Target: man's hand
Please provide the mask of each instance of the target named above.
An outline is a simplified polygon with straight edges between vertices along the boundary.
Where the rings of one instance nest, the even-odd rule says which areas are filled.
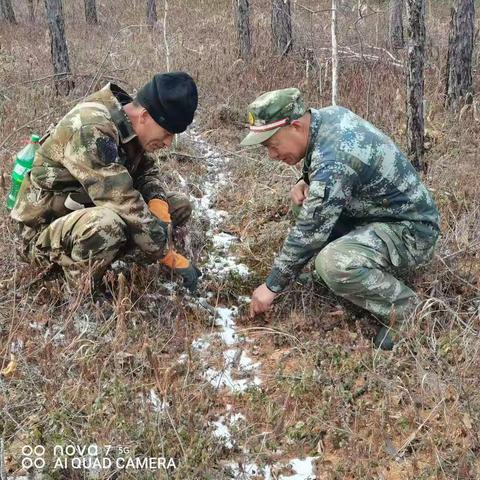
[[[149,211],[159,219],[165,223],[171,223],[171,218],[170,216],[168,203],[164,200],[158,199],[151,199],[148,203]]]
[[[304,180],[301,180],[295,184],[290,191],[289,195],[294,204],[300,206],[302,205],[308,194],[309,186]]]
[[[165,257],[160,260],[161,264],[166,266],[182,277],[184,282],[184,286],[189,289],[192,294],[196,291],[199,279],[202,276],[201,271],[186,258],[173,250],[170,250]]]
[[[270,309],[273,302],[277,294],[268,289],[265,283],[255,289],[252,295],[250,307],[250,318],[253,318],[255,315],[260,314]]]
[[[184,268],[179,268],[175,269],[176,273],[182,276],[183,280],[183,284],[191,293],[195,293],[198,285],[199,279],[202,275],[201,271],[194,265],[190,263],[188,267]]]

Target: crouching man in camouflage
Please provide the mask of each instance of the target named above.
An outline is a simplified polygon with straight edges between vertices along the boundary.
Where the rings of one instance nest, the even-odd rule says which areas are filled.
[[[173,135],[184,131],[192,121],[198,103],[197,88],[192,78],[187,73],[177,72],[157,75],[139,91],[134,99],[116,85],[109,84],[77,105],[62,119],[37,151],[32,170],[24,180],[11,216],[18,222],[25,246],[24,253],[32,260],[44,265],[53,263],[62,267],[70,286],[76,286],[81,273],[90,270],[96,287],[109,264],[129,247],[137,248],[152,260],[158,260],[182,276],[186,287],[195,290],[200,272],[186,259],[167,246],[171,228],[185,224],[191,213],[191,206],[186,196],[164,191],[154,157],[148,153],[171,145]]]
[[[414,169],[392,140],[369,123],[345,108],[334,106],[326,108],[305,110],[299,90],[292,88],[265,93],[249,105],[250,132],[241,145],[261,144],[267,147],[270,158],[295,166],[304,157],[303,176],[291,190],[290,195],[298,210],[296,224],[287,237],[268,277],[253,293],[250,312],[252,317],[269,309],[276,296],[284,290],[311,258],[315,256],[315,274],[336,294],[369,311],[382,321],[383,325],[375,339],[375,345],[384,349],[393,349],[393,342],[388,324],[393,318],[400,322],[408,316],[418,302],[417,296],[399,277],[402,273],[427,262],[432,258],[439,231],[439,214],[432,198]]]

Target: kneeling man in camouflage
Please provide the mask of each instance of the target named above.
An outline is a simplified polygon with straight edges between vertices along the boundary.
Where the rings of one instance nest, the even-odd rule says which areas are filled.
[[[334,293],[367,310],[380,320],[383,325],[374,340],[375,346],[389,350],[394,347],[393,318],[399,324],[412,313],[418,303],[418,295],[401,280],[402,274],[431,260],[439,233],[439,214],[431,195],[408,160],[391,139],[369,123],[345,108],[336,106],[305,110],[299,89],[290,88],[263,94],[250,105],[248,111],[250,132],[240,144],[247,145],[261,144],[267,148],[270,158],[293,166],[304,159],[302,177],[291,190],[290,197],[297,208],[296,223],[289,233],[266,281],[253,292],[250,311],[252,317],[269,309],[276,296],[288,286],[310,259],[315,258],[315,276],[326,284]]]
[[[165,192],[155,159],[150,153],[170,146],[175,133],[183,132],[192,121],[198,102],[197,88],[192,78],[182,71],[155,75],[133,98],[118,86],[110,83],[78,104],[62,118],[36,153],[32,169],[23,182],[11,215],[18,223],[24,246],[23,253],[31,260],[46,266],[52,263],[62,267],[70,286],[75,288],[82,272],[91,272],[95,288],[99,284],[104,272],[113,260],[130,248],[148,259],[159,261],[183,277],[185,286],[195,291],[200,271],[185,258],[168,247],[172,227],[186,224],[192,209],[188,198],[183,194]]]

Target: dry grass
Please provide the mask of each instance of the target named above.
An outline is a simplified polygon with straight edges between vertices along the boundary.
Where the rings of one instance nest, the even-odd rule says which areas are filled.
[[[305,454],[318,455],[318,479],[480,479],[480,415],[479,372],[480,208],[477,159],[479,127],[467,111],[461,119],[442,110],[444,52],[449,15],[444,3],[429,2],[434,8],[429,17],[430,42],[427,75],[427,124],[430,144],[428,182],[441,209],[443,231],[435,261],[413,280],[423,300],[415,318],[405,328],[404,339],[393,354],[373,351],[369,342],[376,323],[319,287],[296,285],[283,295],[268,318],[239,322],[254,340],[251,356],[262,361],[262,386],[227,399],[247,417],[233,434],[234,452],[227,451],[208,425],[224,407],[224,393],[214,390],[202,376],[201,359],[191,349],[191,341],[209,328],[208,313],[187,305],[182,294],[170,294],[163,285],[166,278],[157,266],[127,266],[125,282],[110,273],[112,299],[97,303],[84,287],[73,294],[65,293],[61,281],[52,276],[35,281],[43,272],[21,262],[16,256],[14,228],[4,212],[0,229],[0,272],[3,288],[0,294],[0,370],[8,365],[12,345],[24,344],[15,354],[17,367],[13,375],[0,379],[0,431],[7,447],[7,470],[18,473],[20,451],[23,444],[109,444],[128,447],[138,455],[175,457],[180,467],[169,473],[122,473],[110,478],[144,478],[213,479],[230,478],[220,462],[233,458],[268,463]],[[268,161],[262,151],[239,151],[245,105],[263,90],[300,85],[310,105],[328,105],[329,92],[327,53],[329,29],[326,14],[310,15],[297,4],[295,28],[299,54],[280,60],[269,53],[269,17],[267,0],[254,1],[255,57],[248,63],[237,60],[230,1],[184,0],[169,3],[168,32],[171,68],[189,70],[199,83],[201,99],[197,125],[203,137],[231,155],[231,187],[220,192],[218,205],[232,214],[225,229],[239,236],[238,254],[254,272],[248,280],[231,277],[222,282],[206,277],[204,285],[223,304],[248,293],[264,278],[292,220],[288,211],[287,192],[299,172]],[[87,92],[95,76],[95,87],[111,79],[133,90],[166,66],[161,23],[152,31],[145,27],[120,28],[144,24],[144,2],[99,2],[100,27],[86,27],[81,2],[66,1],[67,31],[76,88],[69,98],[55,98],[51,77],[48,39],[42,14],[34,25],[28,24],[24,4],[16,6],[19,26],[3,26],[0,35],[0,156],[4,176],[10,173],[12,157],[30,131],[41,131]],[[383,60],[371,63],[359,60],[343,62],[340,87],[341,103],[369,119],[403,145],[404,99],[402,71]],[[344,7],[340,44],[367,51],[367,46],[384,47],[385,15],[373,14],[358,22],[356,12]],[[161,159],[166,184],[174,190],[184,177],[193,196],[201,196],[205,164],[192,145],[179,145],[183,155]],[[188,253],[201,262],[209,248],[204,221],[196,219],[183,243]],[[148,400],[151,390],[170,405],[167,415],[155,412]],[[51,473],[50,478],[84,479],[83,470]],[[302,1],[308,8],[326,7],[329,2]],[[316,65],[306,78],[306,57]],[[176,363],[182,352],[189,356],[186,364]]]

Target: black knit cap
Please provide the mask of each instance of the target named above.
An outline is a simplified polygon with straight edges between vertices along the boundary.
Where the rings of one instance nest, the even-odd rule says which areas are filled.
[[[189,124],[192,123],[194,114],[198,104],[198,94],[196,85],[193,79],[186,72],[172,72],[168,73],[155,75],[152,80],[142,87],[138,92],[135,99],[146,109],[155,122],[171,133],[180,133],[186,130]]]

